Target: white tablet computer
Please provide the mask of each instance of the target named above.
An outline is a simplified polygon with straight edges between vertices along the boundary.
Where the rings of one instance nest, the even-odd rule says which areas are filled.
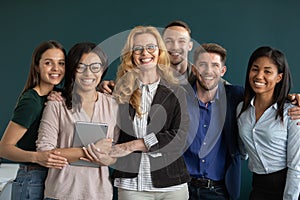
[[[75,126],[73,143],[73,147],[80,147],[87,146],[88,144],[97,142],[99,140],[107,137],[107,133],[108,125],[104,123],[87,122],[77,121],[79,122],[75,122]],[[69,164],[74,165],[81,166],[100,167],[97,164],[81,160]]]

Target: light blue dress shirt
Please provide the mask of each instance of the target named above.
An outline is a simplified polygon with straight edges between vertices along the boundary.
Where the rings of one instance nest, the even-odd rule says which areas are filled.
[[[241,116],[238,119],[238,123],[239,133],[242,141],[249,156],[248,166],[251,171],[260,174],[267,174],[279,171],[287,167],[288,169],[285,190],[283,199],[285,200],[290,199],[297,200],[300,192],[300,126],[297,125],[298,120],[291,120],[287,113],[289,108],[293,107],[293,104],[286,103],[284,107],[283,122],[281,120],[279,116],[275,119],[277,108],[278,108],[277,103],[269,107],[261,116],[257,122],[256,120],[255,113],[254,98],[253,98],[247,110],[243,112]],[[242,101],[237,108],[237,115],[239,114],[243,103]]]

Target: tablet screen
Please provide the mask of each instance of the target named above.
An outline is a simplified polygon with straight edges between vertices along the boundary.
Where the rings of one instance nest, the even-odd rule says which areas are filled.
[[[108,125],[103,123],[94,123],[78,121],[79,122],[75,122],[74,138],[73,143],[73,147],[80,147],[87,146],[88,144],[97,142],[99,140],[107,137],[107,131]],[[99,167],[99,165],[91,162],[89,162],[82,160],[78,160],[78,161],[70,163],[70,165],[80,166],[95,167]]]
[[[75,122],[75,127],[74,136],[73,147],[81,147],[86,146],[91,143],[94,143],[101,139],[106,138],[107,133],[108,125],[103,123],[97,123],[85,122],[77,121],[79,122]]]

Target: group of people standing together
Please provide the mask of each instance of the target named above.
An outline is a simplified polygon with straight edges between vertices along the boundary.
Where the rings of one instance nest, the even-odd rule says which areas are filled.
[[[241,174],[241,158],[249,159],[249,168],[253,174],[252,189],[249,199],[254,200],[275,199],[298,200],[300,191],[300,107],[292,104],[300,102],[299,94],[289,96],[291,85],[291,75],[285,56],[280,50],[266,46],[257,48],[250,57],[248,64],[244,87],[232,85],[222,78],[226,71],[226,49],[216,43],[207,43],[195,48],[192,63],[188,61],[188,54],[193,48],[190,28],[184,21],[174,21],[167,25],[161,34],[154,26],[137,26],[131,30],[121,54],[121,58],[115,81],[101,81],[108,67],[108,58],[101,48],[93,43],[85,42],[74,45],[67,54],[61,44],[56,41],[46,41],[38,46],[33,53],[28,80],[19,98],[11,120],[8,124],[0,143],[0,157],[19,162],[20,167],[12,188],[12,199],[52,199],[66,200],[73,199],[105,200],[113,198],[113,186],[118,187],[118,200],[144,199],[154,200],[238,199],[240,194]],[[79,121],[108,124],[107,137],[83,147],[73,147],[75,123]],[[95,163],[100,167],[77,166],[70,164],[79,160],[83,160]],[[64,85],[61,93],[50,93],[64,79]],[[108,166],[112,168],[110,173]]]

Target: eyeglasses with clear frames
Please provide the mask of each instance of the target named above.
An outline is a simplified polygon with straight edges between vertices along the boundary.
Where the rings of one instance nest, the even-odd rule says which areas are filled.
[[[104,65],[103,67],[102,63],[92,63],[88,65],[83,63],[79,63],[77,69],[76,67],[76,71],[79,73],[82,73],[86,71],[87,69],[88,68],[89,68],[91,72],[96,73],[97,73],[102,69],[104,69]]]
[[[132,49],[132,50],[134,54],[139,55],[145,50],[143,49],[146,49],[148,53],[152,53],[156,51],[157,45],[151,44],[147,44],[149,45],[143,45],[145,46],[140,45],[134,46]]]

